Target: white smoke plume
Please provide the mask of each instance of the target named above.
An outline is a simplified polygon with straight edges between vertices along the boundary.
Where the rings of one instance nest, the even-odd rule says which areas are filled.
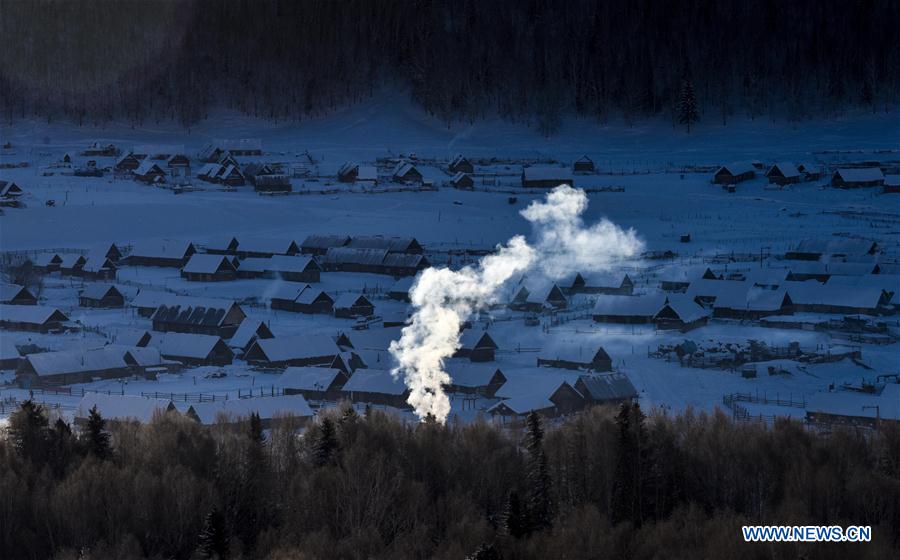
[[[468,266],[456,271],[445,268],[430,268],[423,271],[410,292],[411,302],[416,310],[409,325],[404,328],[400,340],[392,342],[389,350],[398,362],[393,375],[402,375],[411,392],[408,400],[419,417],[433,416],[438,422],[444,422],[450,412],[450,401],[442,388],[452,381],[443,368],[444,360],[452,356],[459,347],[460,325],[475,312],[495,302],[501,288],[513,277],[534,269],[551,278],[558,278],[574,271],[591,272],[611,269],[619,259],[631,257],[640,251],[643,245],[633,230],[623,230],[605,218],[591,227],[585,227],[581,216],[589,203],[584,191],[563,185],[548,193],[546,200],[533,203],[520,213],[532,224],[536,240],[531,246],[523,236],[515,236],[495,253],[485,257],[475,266]]]

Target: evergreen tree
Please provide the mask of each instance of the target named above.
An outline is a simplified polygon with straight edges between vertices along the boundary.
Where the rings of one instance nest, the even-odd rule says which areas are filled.
[[[321,467],[331,462],[338,448],[338,444],[334,422],[329,417],[323,418],[319,428],[319,432],[314,443],[313,456],[314,465]]]
[[[502,556],[498,550],[491,544],[483,544],[473,553],[465,558],[468,560],[502,560]]]
[[[642,483],[647,476],[646,465],[648,453],[644,428],[644,416],[638,404],[623,403],[616,418],[618,433],[616,465],[612,501],[612,519],[614,523],[629,521],[639,526],[643,521],[644,499],[642,495]]]
[[[527,477],[529,486],[528,503],[528,517],[531,530],[536,531],[548,528],[552,525],[553,513],[551,494],[551,480],[548,467],[547,457],[543,447],[543,438],[544,434],[541,419],[536,412],[532,411],[527,418],[527,425],[526,446],[528,453]]]
[[[513,491],[509,494],[504,512],[504,527],[506,534],[516,538],[520,538],[528,534],[529,530],[527,516],[517,492]]]
[[[62,418],[58,418],[49,432],[49,438],[50,442],[49,449],[49,461],[55,475],[59,477],[63,475],[65,471],[76,451],[76,441],[69,424],[65,422]]]
[[[23,402],[18,409],[10,415],[8,431],[9,437],[19,455],[39,466],[44,464],[47,460],[49,449],[48,443],[49,439],[48,419],[42,407],[30,399]]]
[[[207,514],[203,528],[199,536],[199,544],[197,550],[203,558],[210,559],[224,560],[228,555],[228,538],[223,517],[219,511],[215,508]]]
[[[255,444],[262,445],[266,443],[266,439],[262,428],[261,419],[257,412],[252,412],[249,417],[248,436],[251,441]]]
[[[106,422],[95,406],[90,409],[86,429],[83,435],[88,452],[100,459],[105,459],[110,456],[111,451],[110,446],[110,434],[105,430]]]
[[[689,79],[685,79],[682,84],[678,106],[678,122],[686,126],[689,134],[692,124],[699,121],[699,116],[696,96],[693,84]]]

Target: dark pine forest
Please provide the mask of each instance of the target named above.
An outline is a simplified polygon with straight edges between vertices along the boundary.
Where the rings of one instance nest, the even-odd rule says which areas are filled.
[[[35,116],[84,122],[174,120],[188,126],[207,117],[211,109],[221,105],[270,120],[298,120],[356,102],[386,86],[408,91],[413,101],[448,123],[494,114],[529,123],[552,135],[564,113],[573,113],[601,120],[622,115],[631,122],[656,115],[684,121],[684,96],[696,96],[697,119],[725,123],[735,114],[795,119],[835,115],[852,108],[888,111],[900,92],[900,3],[890,0],[707,1],[599,0],[300,0],[205,0],[120,2],[84,0],[3,0],[0,27],[5,44],[0,54],[0,109],[4,122]]]

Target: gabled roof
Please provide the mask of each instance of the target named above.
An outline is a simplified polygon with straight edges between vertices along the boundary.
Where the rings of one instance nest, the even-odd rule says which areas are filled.
[[[0,180],[0,197],[8,197],[6,198],[16,197],[21,195],[25,192],[14,182],[10,181]]]
[[[508,381],[498,390],[495,396],[499,398],[512,398],[529,395],[539,395],[548,399],[559,387],[564,382],[574,386],[580,374],[570,370],[558,370],[550,368],[520,368],[513,370],[504,371]]]
[[[313,391],[324,391],[328,390],[339,376],[344,373],[339,369],[322,367],[288,367],[274,383],[277,388]]]
[[[230,347],[244,349],[255,337],[259,336],[263,338],[273,338],[272,334],[267,325],[257,320],[245,318],[241,323],[235,333],[228,341]]]
[[[412,163],[408,162],[399,162],[395,167],[392,173],[392,177],[398,177],[403,178],[408,174],[412,172],[419,172]]]
[[[371,301],[364,295],[356,293],[348,292],[339,295],[334,302],[333,307],[337,309],[342,308],[348,308],[356,306],[373,305]]]
[[[661,309],[666,300],[666,295],[661,293],[654,293],[649,295],[633,296],[605,295],[597,296],[593,314],[615,317],[652,317]]]
[[[191,307],[199,307],[229,309],[235,303],[229,300],[212,298],[205,298],[189,296],[182,296],[166,292],[142,289],[132,300],[130,306],[141,308],[156,308],[161,305]]]
[[[236,303],[223,300],[206,300],[213,303],[214,307],[206,305],[202,302],[190,301],[194,298],[184,298],[184,300],[176,299],[172,302],[160,304],[152,316],[152,320],[185,325],[195,325],[216,327],[221,325],[231,309],[235,307]]]
[[[445,369],[451,378],[451,384],[460,387],[483,387],[488,385],[493,381],[496,375],[501,383],[505,383],[507,378],[499,367],[490,365],[473,363],[466,361],[449,360],[445,365]]]
[[[75,414],[76,418],[87,418],[91,409],[95,406],[104,419],[121,421],[128,420],[136,420],[142,423],[150,422],[156,414],[160,414],[175,409],[172,400],[147,398],[138,396],[126,395],[111,395],[96,393],[86,393],[79,403]]]
[[[480,348],[487,348],[496,349],[499,347],[488,332],[483,330],[467,329],[462,332],[460,336],[460,348],[472,350]]]
[[[615,400],[620,400],[633,398],[637,396],[637,391],[629,379],[625,374],[614,373],[612,374],[605,374],[583,375],[579,377],[578,383],[584,390],[585,394],[584,396],[596,401]]]
[[[259,415],[261,420],[269,420],[284,416],[292,416],[304,418],[311,418],[314,414],[303,395],[284,395],[278,396],[232,399],[194,404],[189,407],[187,413],[197,418],[201,424],[206,425],[213,424],[220,418],[230,421],[243,419],[254,413]]]
[[[266,238],[242,238],[238,251],[242,252],[265,253],[270,253],[278,255],[286,255],[292,252],[299,252],[299,249],[294,241],[290,239]]]
[[[18,305],[0,304],[0,321],[41,325],[53,321],[65,322],[69,320],[68,317],[56,308],[52,307],[33,305]]]
[[[857,287],[849,290],[846,286],[831,284],[822,284],[816,281],[807,281],[805,282],[785,282],[783,286],[786,290],[795,305],[823,305],[839,307],[848,307],[876,309],[884,297],[884,291],[877,287]]]
[[[214,274],[218,272],[222,269],[229,271],[235,271],[235,267],[227,256],[221,255],[196,253],[190,257],[190,261],[182,268],[182,272],[194,274]]]
[[[414,237],[393,237],[371,236],[356,236],[351,239],[347,247],[357,249],[381,249],[386,250],[391,253],[400,253],[417,252],[421,251],[421,246]]]
[[[30,299],[34,297],[25,287],[17,284],[0,283],[0,302],[9,302],[21,296],[26,297]]]
[[[324,262],[330,264],[350,264],[370,266],[380,266],[383,262],[388,253],[386,249],[377,249],[341,247],[333,247],[328,249],[324,257]]]
[[[227,347],[219,336],[200,334],[168,332],[154,334],[151,340],[150,345],[158,349],[162,356],[174,358],[185,358],[202,359],[207,358],[219,345],[219,350],[225,351]]]
[[[799,177],[800,173],[795,166],[791,163],[779,162],[772,165],[767,171],[765,175],[768,176],[772,174],[776,170],[780,172],[783,177],[788,178]]]
[[[310,235],[301,243],[301,247],[305,249],[327,249],[333,247],[342,247],[348,244],[351,239],[349,235]]]
[[[321,268],[315,260],[308,256],[297,256],[275,255],[268,260],[266,271],[282,273],[299,273],[311,270],[321,270]]]
[[[708,311],[699,305],[689,296],[682,294],[669,295],[668,301],[657,314],[658,317],[667,308],[673,311],[680,320],[685,323],[691,323],[709,315]]]
[[[839,169],[835,171],[835,175],[840,176],[843,181],[848,182],[869,182],[880,181],[884,179],[884,176],[880,168],[876,167],[870,168],[859,168]]]
[[[142,160],[135,172],[136,175],[146,175],[152,173],[165,174],[165,171],[158,164],[158,162],[153,160],[149,158]]]
[[[340,350],[336,343],[330,337],[322,335],[296,335],[285,337],[279,337],[267,339],[257,339],[249,352],[256,348],[263,354],[268,361],[275,362],[282,362],[297,359],[330,356],[336,355]]]
[[[716,171],[716,175],[723,171],[733,176],[741,175],[747,173],[755,173],[756,169],[751,162],[734,162],[722,166]]]
[[[155,240],[153,241],[144,241],[134,244],[130,257],[162,258],[171,259],[183,259],[193,250],[193,246],[191,242],[180,240]]]
[[[541,353],[541,359],[560,360],[576,363],[589,364],[596,361],[611,361],[609,354],[600,346],[595,352],[588,348],[578,347],[569,345],[554,348]]]
[[[141,352],[146,349],[120,345],[109,345],[104,347],[85,350],[71,350],[28,354],[25,358],[38,376],[44,376],[108,370],[123,369],[129,366],[129,361],[138,362],[133,357],[129,359],[128,354],[141,356],[143,362],[151,361],[150,365],[159,365],[162,361],[158,353],[145,354]]]
[[[108,296],[116,297],[114,296],[123,297],[123,295],[119,289],[114,285],[104,284],[90,284],[85,287],[78,296],[81,297],[96,300],[101,300]]]
[[[395,377],[389,370],[375,369],[357,369],[350,377],[343,387],[342,392],[346,393],[355,392],[376,393],[399,396],[405,394],[408,390],[400,376]]]

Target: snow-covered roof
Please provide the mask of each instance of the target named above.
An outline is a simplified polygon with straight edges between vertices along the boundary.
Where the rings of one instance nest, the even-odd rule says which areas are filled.
[[[262,351],[269,361],[278,362],[314,357],[331,356],[337,354],[340,350],[336,343],[330,337],[322,335],[295,335],[297,336],[280,337],[265,339],[258,339],[254,344]]]
[[[391,253],[387,253],[382,264],[387,267],[410,268],[419,268],[423,263],[423,261],[427,262],[425,256],[421,254]]]
[[[277,388],[314,391],[326,391],[334,382],[337,377],[343,373],[340,369],[321,367],[288,367],[274,383]]]
[[[375,369],[358,369],[352,375],[341,391],[345,393],[356,392],[377,393],[391,395],[402,395],[408,391],[406,386],[400,376],[395,378],[389,370]]]
[[[350,264],[374,266],[380,266],[389,252],[385,249],[356,248],[346,247],[332,247],[327,249],[327,252],[324,257],[324,262],[330,264]]]
[[[169,358],[181,358],[204,359],[223,341],[220,337],[211,335],[186,333],[169,332],[153,334],[150,345],[157,348],[162,356]]]
[[[609,400],[619,400],[637,397],[637,392],[627,375],[620,373],[611,373],[609,374],[601,374],[583,375],[579,377],[579,381],[583,386],[586,393],[584,396],[596,401]]]
[[[354,349],[358,351],[367,350],[387,350],[392,342],[400,339],[402,335],[402,327],[391,327],[387,328],[372,328],[353,332],[350,337]]]
[[[884,185],[893,187],[900,186],[900,174],[893,174],[889,175],[884,175]]]
[[[539,411],[553,408],[556,405],[545,396],[541,394],[532,394],[530,395],[524,395],[507,399],[499,402],[487,409],[487,412],[491,414],[497,414],[506,409],[517,415],[527,414],[533,411]]]
[[[204,425],[214,424],[219,418],[229,421],[239,420],[247,417],[253,413],[259,414],[261,420],[270,420],[277,417],[288,416],[307,418],[314,417],[314,413],[302,395],[284,395],[278,396],[233,399],[219,401],[199,403],[190,406],[188,413],[193,415]]]
[[[0,321],[34,324],[41,325],[51,321],[69,321],[68,317],[55,307],[32,305],[20,305],[0,304]]]
[[[333,247],[341,247],[350,242],[351,238],[346,235],[310,235],[301,243],[301,247],[305,249],[327,249]]]
[[[159,365],[161,361],[159,354],[149,354],[142,352],[146,349],[121,345],[109,345],[104,347],[84,350],[73,350],[27,354],[26,359],[30,364],[35,373],[39,376],[98,371],[114,369],[122,369],[129,366],[127,354],[131,354],[131,360],[140,365]]]
[[[16,284],[0,283],[0,302],[6,302],[11,301],[24,292],[27,296],[31,293],[23,286]]]
[[[165,172],[160,166],[157,161],[155,161],[149,158],[145,158],[147,159],[142,160],[140,164],[135,171],[135,175],[146,175],[150,173],[156,173],[165,174]]]
[[[309,256],[297,256],[275,255],[267,260],[265,271],[282,273],[285,272],[303,272],[309,269],[316,270],[320,268],[317,262]]]
[[[318,300],[323,299],[330,300],[333,305],[334,303],[334,299],[321,289],[314,288],[308,284],[303,290],[294,300],[294,302],[303,305],[309,305],[314,303]]]
[[[150,398],[128,395],[111,395],[96,393],[86,393],[79,403],[75,414],[76,418],[87,418],[91,409],[95,406],[103,418],[107,420],[136,420],[142,423],[146,423],[152,420],[155,414],[162,413],[175,409],[171,400]]]
[[[337,309],[353,307],[359,305],[372,305],[371,301],[364,295],[350,292],[340,294],[334,301],[333,307]]]
[[[407,276],[401,278],[395,282],[389,290],[389,293],[400,294],[408,294],[418,277],[412,276]]]
[[[229,347],[245,349],[262,328],[269,329],[263,323],[255,319],[245,318],[241,323],[233,336],[228,341]]]
[[[883,296],[883,289],[876,287],[858,287],[850,290],[846,286],[831,284],[823,284],[816,281],[808,281],[804,282],[785,282],[783,286],[786,290],[794,304],[801,305],[829,305],[837,307],[849,307],[873,309],[877,308]]]
[[[230,259],[223,255],[195,253],[182,269],[182,272],[196,274],[213,274],[217,272],[222,268],[233,271],[234,267]]]
[[[497,349],[498,347],[496,343],[486,330],[468,329],[462,332],[460,336],[460,348],[473,350],[477,348],[490,348]]]
[[[499,372],[500,380],[504,383],[507,379],[500,368],[495,365],[472,363],[467,361],[457,360],[449,360],[445,365],[445,369],[452,379],[451,384],[460,387],[482,387],[490,384],[494,377]]]
[[[68,268],[72,268],[78,265],[84,264],[86,260],[84,256],[80,254],[74,253],[69,253],[67,254],[61,255],[61,259],[60,266],[65,269]]]
[[[738,297],[742,294],[745,294],[752,285],[749,282],[740,280],[718,280],[699,278],[692,281],[685,293],[692,298],[698,297],[717,298],[722,296],[731,297]]]
[[[773,171],[778,170],[784,178],[788,178],[799,177],[800,173],[797,169],[792,163],[782,162],[774,163],[766,173],[766,176],[770,175]]]
[[[663,310],[668,307],[677,315],[679,319],[685,323],[691,323],[709,315],[708,311],[696,303],[692,297],[682,294],[673,294],[668,297],[668,302],[663,306]]]
[[[604,295],[596,296],[593,314],[615,317],[627,317],[634,316],[653,317],[662,307],[666,300],[666,295],[662,293],[653,293],[648,295],[632,296]]]
[[[880,168],[876,167],[872,167],[870,168],[857,168],[839,169],[835,171],[835,174],[840,176],[845,182],[867,182],[880,181],[884,179],[884,176]]]
[[[413,164],[409,162],[399,162],[395,167],[392,173],[392,177],[397,177],[401,178],[406,176],[409,172],[417,172],[417,170]]]
[[[195,297],[191,296],[182,296],[166,292],[147,290],[142,290],[131,300],[131,306],[139,308],[156,308],[161,305],[174,306],[217,308],[226,309],[235,304],[231,301],[222,299]]]
[[[99,272],[105,269],[115,268],[111,260],[102,256],[89,256],[82,266],[82,270],[86,272],[90,272],[94,273]]]
[[[415,237],[394,237],[372,236],[356,236],[351,239],[347,247],[355,249],[382,249],[392,253],[402,253],[414,251],[419,249],[419,244]]]
[[[723,165],[715,172],[718,174],[723,171],[727,172],[731,175],[736,176],[751,172],[757,171],[751,162],[735,162]]]
[[[292,251],[297,252],[298,248],[293,240],[289,239],[267,238],[242,238],[239,247],[239,252],[266,253],[286,255]]]
[[[161,303],[152,316],[153,321],[171,322],[186,325],[192,325],[215,326],[222,325],[231,310],[235,308],[236,304],[222,300],[212,300],[213,306],[189,301],[193,298],[186,298],[188,302],[177,301],[173,303]],[[243,313],[238,306],[238,312]]]
[[[606,360],[612,360],[603,347],[598,348],[589,346],[562,345],[554,347],[550,349],[546,349],[540,353],[541,359],[558,360],[585,364],[593,362],[595,360],[601,361]]]
[[[78,296],[85,298],[96,300],[100,300],[108,296],[122,295],[121,291],[114,285],[106,284],[95,284],[88,284],[81,292]]]
[[[565,382],[573,386],[577,381],[579,374],[570,370],[560,370],[549,368],[518,368],[513,370],[507,369],[504,373],[508,379],[494,396],[506,399],[529,395],[538,395],[544,398],[548,398]]]
[[[720,294],[715,301],[714,307],[719,308],[739,310],[768,311],[777,311],[782,307],[786,294],[786,290],[782,288],[776,290],[764,289],[748,285],[746,290],[742,293],[737,290],[730,290]]]
[[[135,243],[129,256],[134,257],[165,258],[170,259],[182,259],[190,252],[192,245],[190,242],[181,240],[153,240]]]
[[[900,400],[892,390],[880,395],[845,391],[839,392],[816,392],[807,401],[807,413],[821,413],[840,416],[874,419],[878,418],[892,420],[900,420]]]

